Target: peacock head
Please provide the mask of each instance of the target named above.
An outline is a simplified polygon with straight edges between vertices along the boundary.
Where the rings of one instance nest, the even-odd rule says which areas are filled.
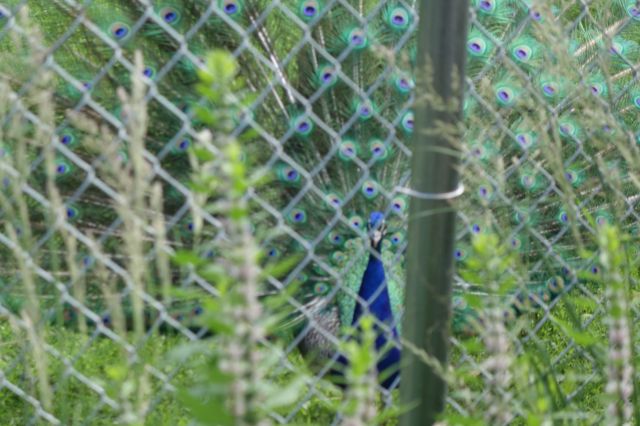
[[[386,233],[387,229],[384,214],[377,211],[375,211],[370,214],[369,220],[367,224],[367,230],[370,237],[371,243],[373,248],[379,248],[380,244]]]

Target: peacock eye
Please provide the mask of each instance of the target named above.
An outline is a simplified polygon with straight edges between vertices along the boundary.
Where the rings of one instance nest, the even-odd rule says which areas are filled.
[[[519,134],[515,137],[520,146],[524,148],[529,148],[532,144],[532,138],[527,134]]]
[[[556,91],[556,89],[554,85],[550,83],[543,85],[543,91],[546,95],[551,96],[555,95]]]
[[[268,256],[272,258],[277,256],[278,254],[278,250],[274,248],[271,248],[268,252]]]
[[[65,145],[68,145],[72,143],[74,138],[73,137],[72,135],[66,134],[60,137],[60,142]]]
[[[521,182],[525,188],[530,188],[533,186],[534,180],[532,176],[528,175],[524,175],[521,179]]]
[[[169,24],[174,24],[178,22],[180,18],[180,14],[179,13],[175,8],[171,7],[165,7],[160,11],[160,15],[165,22]]]
[[[61,175],[67,173],[69,169],[68,165],[67,165],[63,163],[62,164],[58,164],[56,168],[56,172]]]
[[[405,8],[401,7],[395,7],[388,16],[388,22],[391,27],[397,30],[403,30],[407,28],[410,21],[410,17],[409,13]]]
[[[494,7],[494,2],[489,0],[480,0],[478,3],[479,8],[484,11],[486,12],[490,12],[493,11]]]
[[[315,17],[320,9],[320,5],[318,1],[310,0],[302,3],[299,10],[302,17],[305,21],[308,21]]]
[[[355,143],[352,141],[344,141],[340,144],[339,153],[339,157],[343,160],[349,161],[354,159],[357,155],[357,149]]]
[[[506,103],[509,103],[513,97],[513,94],[511,90],[506,88],[502,88],[504,89],[499,89],[497,92],[498,99]]]
[[[513,53],[515,57],[521,61],[525,62],[529,59],[530,59],[532,52],[530,47],[526,46],[518,46],[514,48]]]
[[[66,215],[68,219],[72,219],[75,218],[78,214],[78,212],[76,208],[70,207],[71,208],[67,208]]]
[[[473,233],[477,233],[476,234],[480,232],[481,230],[480,226],[478,224],[474,224],[472,227],[472,229]]]
[[[303,116],[294,120],[294,129],[296,133],[302,136],[306,136],[310,134],[313,129],[313,125],[309,118]]]
[[[230,16],[236,15],[239,12],[240,8],[240,3],[236,1],[232,0],[221,0],[220,3],[221,8],[224,12],[226,14]]]
[[[110,30],[110,34],[117,40],[121,40],[126,39],[130,32],[130,30],[129,26],[123,23],[119,22],[116,22],[111,25]]]
[[[194,224],[191,222],[189,222],[186,226],[189,231],[193,231],[194,229]]]
[[[145,67],[143,71],[143,75],[148,78],[152,79],[153,78],[155,74],[155,70],[151,67]]]
[[[326,195],[326,199],[328,203],[335,207],[339,207],[342,203],[341,199],[335,194],[331,193]]]
[[[413,112],[409,111],[403,116],[401,123],[404,130],[408,133],[409,133],[413,132],[414,124],[414,116]]]
[[[483,39],[475,38],[468,42],[468,49],[471,54],[476,55],[480,55],[485,53],[486,51],[486,44]]]
[[[366,35],[362,29],[356,28],[350,32],[348,37],[350,45],[354,48],[357,49],[363,48],[366,44],[367,39]]]
[[[296,209],[292,210],[289,216],[291,222],[298,224],[306,222],[307,217],[305,211],[304,211],[300,209]]]
[[[371,180],[369,180],[364,183],[362,187],[362,191],[365,197],[369,199],[371,199],[378,195],[378,186],[376,182]]]
[[[331,232],[328,236],[329,241],[333,244],[338,245],[342,244],[343,240],[344,242],[343,236],[335,232]]]
[[[186,150],[190,145],[190,141],[187,139],[183,139],[179,144],[178,146],[180,150]]]
[[[329,285],[326,283],[323,282],[315,284],[314,289],[315,294],[319,295],[323,295],[327,293],[329,289]]]

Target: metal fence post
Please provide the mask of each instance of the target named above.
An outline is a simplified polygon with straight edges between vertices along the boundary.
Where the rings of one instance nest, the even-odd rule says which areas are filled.
[[[430,102],[416,102],[416,129],[413,147],[412,180],[412,197],[410,206],[406,308],[404,319],[405,338],[414,345],[446,365],[448,356],[448,345],[451,310],[451,290],[455,220],[456,216],[450,198],[454,197],[459,184],[458,179],[459,158],[451,153],[455,148],[450,137],[432,132],[438,122],[457,127],[462,119],[462,104],[468,16],[468,0],[427,0],[420,4],[420,27],[418,37],[418,84],[424,86],[429,71],[434,93],[446,103],[454,100],[458,101],[458,107],[445,109]],[[441,375],[408,350],[404,350],[401,390],[402,404],[417,404],[419,405],[401,418],[401,426],[431,425],[445,406],[446,384]],[[449,193],[450,197],[432,195]]]

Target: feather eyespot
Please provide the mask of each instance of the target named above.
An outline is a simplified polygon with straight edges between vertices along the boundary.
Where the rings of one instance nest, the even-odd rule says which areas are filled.
[[[527,189],[533,189],[536,183],[536,177],[532,175],[527,173],[528,174],[523,174],[521,177],[520,182],[523,187]]]
[[[596,225],[601,226],[603,226],[609,223],[609,218],[605,215],[598,215],[595,219],[595,221]]]
[[[628,0],[629,5],[625,8],[628,14],[632,19],[636,20],[640,20],[640,8],[637,3],[636,0]]]
[[[355,50],[364,49],[367,45],[367,36],[364,30],[360,28],[355,28],[348,32],[347,38],[348,44]]]
[[[130,27],[122,22],[116,22],[111,25],[109,32],[113,38],[120,41],[125,39],[129,36],[130,32]]]
[[[301,116],[293,120],[293,128],[296,133],[302,136],[307,136],[312,132],[313,128],[313,122],[306,116]]]
[[[404,73],[401,73],[396,76],[394,80],[394,84],[397,90],[402,94],[406,94],[411,92],[415,85],[413,79],[409,76]]]
[[[184,139],[179,142],[178,147],[179,150],[183,151],[189,148],[190,144],[191,143],[189,139]]]
[[[496,96],[499,103],[505,106],[510,106],[514,104],[516,99],[515,93],[513,89],[509,87],[499,87],[496,91]]]
[[[459,261],[462,260],[463,260],[466,258],[467,254],[465,250],[460,248],[458,248],[454,250],[454,258]]]
[[[353,141],[347,140],[340,143],[339,150],[339,158],[345,161],[350,161],[357,157],[358,153],[357,145]]]
[[[334,232],[330,232],[328,236],[327,237],[329,242],[335,245],[341,245],[344,241],[344,237],[338,233]]]
[[[371,180],[367,180],[362,186],[362,192],[364,196],[368,199],[370,199],[374,198],[378,195],[379,191],[378,185],[375,181]]]
[[[519,133],[516,135],[516,139],[519,145],[520,146],[524,149],[528,149],[532,147],[534,143],[534,137],[529,133]]]
[[[557,94],[558,90],[557,86],[553,83],[546,83],[542,85],[542,90],[545,96],[549,97],[553,97]]]
[[[159,14],[166,23],[172,25],[178,23],[181,17],[181,16],[178,10],[172,7],[165,7],[161,9]]]
[[[152,80],[155,76],[156,72],[154,68],[149,66],[148,66],[143,69],[143,75],[148,78]]]
[[[334,251],[331,255],[331,261],[335,264],[342,264],[347,258],[345,254],[343,252],[339,251]]]
[[[73,144],[75,140],[75,138],[72,134],[68,133],[64,133],[64,134],[60,136],[59,141],[61,143],[68,146]]]
[[[77,209],[73,207],[70,207],[66,209],[66,217],[69,219],[73,219],[77,217],[79,213]]]
[[[332,65],[324,65],[317,70],[316,75],[317,80],[320,86],[330,86],[334,85],[337,81],[337,72],[336,68]]]
[[[349,224],[352,228],[357,230],[362,229],[363,224],[363,220],[362,217],[358,216],[353,216],[349,218]]]
[[[308,21],[312,19],[317,16],[319,11],[320,11],[321,7],[320,3],[318,1],[308,0],[310,1],[305,1],[301,3],[299,10],[301,16],[303,20]]]
[[[576,128],[574,124],[570,122],[566,122],[562,123],[561,121],[559,128],[559,131],[562,136],[568,137],[572,137],[576,135]]]
[[[398,233],[395,233],[390,236],[390,240],[393,246],[398,246],[404,239],[403,235],[401,233],[397,232]]]
[[[395,7],[389,12],[387,21],[389,25],[393,28],[397,30],[405,30],[409,26],[410,20],[410,14],[408,10],[402,7]]]
[[[307,216],[305,211],[301,209],[293,209],[290,213],[288,217],[291,222],[297,224],[305,223],[307,219]]]
[[[323,282],[319,282],[314,285],[314,293],[317,295],[324,295],[329,292],[330,287],[327,283]]]
[[[467,43],[467,51],[473,56],[482,56],[487,52],[488,48],[486,41],[480,37],[474,37],[469,39]]]
[[[356,107],[356,109],[358,116],[361,120],[366,120],[372,117],[373,115],[374,110],[374,106],[368,101],[364,101],[359,103]]]
[[[542,21],[542,15],[539,11],[531,9],[529,14],[531,18],[535,21],[540,22]]]
[[[407,111],[402,118],[401,123],[403,130],[407,133],[412,133],[414,128],[414,115],[412,111]]]
[[[58,175],[65,175],[69,173],[71,169],[71,168],[67,162],[62,161],[57,164],[56,165],[55,170]]]
[[[515,249],[519,249],[522,245],[520,238],[516,237],[514,237],[510,242],[511,247]]]
[[[268,257],[273,258],[277,257],[279,253],[277,249],[275,248],[271,248],[267,253]]]
[[[395,213],[398,214],[401,214],[405,212],[407,206],[407,202],[404,198],[398,197],[397,197],[392,200],[391,206],[391,210]]]
[[[491,0],[476,0],[476,4],[479,10],[486,13],[492,13],[496,10],[496,5],[495,1]]]
[[[491,195],[491,190],[488,186],[482,185],[478,188],[478,194],[481,198],[485,199],[489,199]]]
[[[224,12],[226,14],[230,16],[235,16],[241,11],[242,5],[239,1],[231,0],[220,0],[219,2],[219,6]]]
[[[517,60],[524,63],[528,62],[533,56],[533,51],[530,46],[522,44],[514,47],[512,51],[513,57]]]
[[[333,193],[330,193],[326,195],[326,200],[331,206],[336,207],[340,207],[342,203],[341,199],[337,195]]]
[[[385,143],[379,140],[371,140],[369,144],[370,155],[377,161],[381,161],[387,158],[388,155],[388,151]]]
[[[561,212],[558,217],[558,218],[560,222],[565,224],[569,222],[569,218],[567,213],[565,212]]]

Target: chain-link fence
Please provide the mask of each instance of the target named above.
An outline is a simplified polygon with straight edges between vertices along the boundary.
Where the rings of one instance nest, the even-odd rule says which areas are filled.
[[[189,181],[193,159],[188,155],[205,123],[197,113],[196,73],[211,48],[229,50],[239,63],[248,112],[235,118],[232,136],[242,139],[246,166],[257,175],[271,174],[273,179],[248,191],[258,235],[266,235],[263,247],[268,258],[304,253],[289,274],[268,278],[268,293],[302,283],[288,302],[304,314],[305,324],[290,337],[282,353],[282,369],[295,372],[304,368],[299,349],[321,341],[335,348],[346,337],[323,321],[334,305],[353,310],[369,252],[357,239],[365,240],[369,212],[380,209],[387,216],[388,231],[382,251],[388,280],[400,289],[391,296],[394,313],[401,312],[407,196],[414,102],[434,102],[427,84],[416,91],[414,77],[429,70],[415,70],[417,18],[413,1],[207,1],[3,1],[0,10],[4,91],[1,95],[3,181],[0,294],[0,404],[15,412],[1,415],[18,423],[108,423],[128,412],[121,371],[113,366],[118,358],[143,365],[149,396],[143,410],[151,423],[176,409],[175,390],[191,380],[188,366],[168,365],[164,354],[181,343],[203,337],[205,331],[192,325],[203,303],[175,303],[172,288],[196,288],[215,298],[217,285],[167,263],[172,253],[198,246],[203,257],[217,257],[215,241],[224,237],[221,216],[196,208]],[[605,338],[607,312],[595,237],[600,225],[616,223],[635,236],[640,99],[637,70],[640,47],[640,6],[634,1],[471,1],[462,174],[466,192],[459,204],[456,284],[453,317],[453,371],[475,372],[451,389],[448,410],[466,417],[490,403],[496,385],[510,386],[504,371],[519,358],[498,365],[487,361],[509,351],[485,336],[502,335],[517,355],[536,347],[548,359],[533,384],[543,386],[545,373],[555,375],[553,401],[574,421],[600,422],[597,398],[607,380],[587,334]],[[330,400],[319,382],[330,375],[337,351],[315,367],[305,392],[288,411],[271,413],[277,423],[338,423],[341,416],[314,413],[315,401]],[[132,85],[135,49],[142,51],[148,125],[143,152],[131,152],[132,129],[116,87]],[[479,272],[473,238],[491,234],[507,246],[497,251],[507,262],[488,274]],[[148,192],[138,204],[122,207],[135,180],[131,158],[144,157]],[[510,402],[506,424],[530,411],[524,397],[507,391],[498,394]],[[132,335],[136,282],[147,282],[140,294],[144,320],[143,333]],[[505,329],[484,312],[487,306],[518,325]],[[45,85],[54,92],[49,109],[36,95]],[[145,252],[135,276],[130,249]],[[76,406],[62,407],[56,402],[76,397]],[[381,387],[386,403],[393,402],[393,393]],[[351,321],[342,312],[333,313],[342,324]],[[478,338],[490,348],[477,351]],[[104,131],[81,122],[104,125]],[[19,19],[28,6],[28,20]]]

